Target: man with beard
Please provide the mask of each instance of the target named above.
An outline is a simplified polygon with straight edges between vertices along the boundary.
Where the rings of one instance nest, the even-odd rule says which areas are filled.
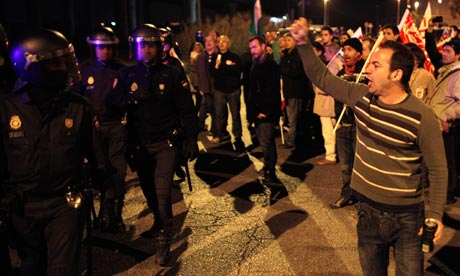
[[[247,109],[249,122],[255,124],[256,135],[263,152],[264,159],[263,176],[264,182],[268,185],[272,184],[276,180],[275,167],[277,159],[277,154],[274,136],[275,125],[278,123],[281,111],[280,78],[280,68],[272,58],[266,54],[266,44],[263,38],[257,36],[249,39],[249,48],[254,60],[249,76],[249,92]]]
[[[315,85],[333,95],[335,99],[341,101],[354,110],[357,128],[356,150],[351,181],[352,194],[360,201],[357,205],[358,215],[357,230],[359,258],[364,275],[387,275],[390,251],[394,253],[396,275],[423,275],[424,256],[421,247],[424,219],[430,219],[438,225],[433,240],[435,244],[440,241],[443,230],[442,219],[446,195],[447,179],[447,169],[445,153],[438,148],[443,144],[439,122],[432,110],[410,93],[409,82],[414,64],[413,55],[402,43],[391,41],[383,42],[372,56],[369,65],[366,69],[368,84],[352,83],[342,80],[331,74],[314,53],[308,38],[308,21],[304,18],[299,18],[291,27],[291,32],[296,41],[298,51],[304,65],[305,72]],[[423,161],[427,164],[430,180],[430,209],[425,207],[420,168]]]

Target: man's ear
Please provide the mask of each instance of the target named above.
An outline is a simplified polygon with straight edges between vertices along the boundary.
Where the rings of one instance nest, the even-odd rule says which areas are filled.
[[[394,71],[391,74],[391,79],[396,81],[400,81],[401,80],[403,76],[403,72],[402,69],[398,69]]]

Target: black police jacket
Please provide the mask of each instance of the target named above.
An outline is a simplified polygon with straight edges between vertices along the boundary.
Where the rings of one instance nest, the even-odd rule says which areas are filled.
[[[181,79],[180,72],[170,66],[158,63],[150,67],[140,61],[136,65],[125,68],[121,70],[118,78],[118,82],[107,98],[107,104],[109,109],[114,108],[128,113],[128,129],[130,140],[128,143],[132,145],[134,137],[143,144],[150,144],[165,140],[170,139],[172,132],[182,125],[183,132],[185,139],[192,140],[196,140],[197,132],[197,119],[196,112],[187,82]]]
[[[20,194],[26,194],[38,196],[59,195],[66,193],[69,186],[80,185],[84,158],[88,159],[92,167],[103,168],[106,161],[99,147],[95,129],[93,125],[93,116],[91,105],[82,96],[69,92],[63,92],[57,96],[47,114],[44,117],[25,91],[27,87],[0,99],[0,133],[2,141],[0,145],[0,157],[5,173],[0,183],[6,186],[8,190],[15,190]]]
[[[123,113],[117,112],[109,112],[106,107],[106,97],[116,84],[119,71],[126,66],[119,61],[115,59],[105,64],[99,62],[94,58],[93,58],[81,66],[81,72],[82,80],[78,86],[78,92],[85,96],[90,102],[99,121],[104,122],[122,121]]]

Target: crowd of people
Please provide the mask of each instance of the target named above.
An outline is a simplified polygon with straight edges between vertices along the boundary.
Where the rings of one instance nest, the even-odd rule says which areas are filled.
[[[364,275],[387,275],[389,247],[394,247],[397,275],[423,275],[423,254],[421,250],[421,229],[425,218],[433,218],[437,224],[434,242],[440,241],[444,205],[454,204],[459,193],[458,176],[460,169],[460,40],[456,33],[442,44],[440,53],[433,31],[434,23],[430,21],[425,38],[426,51],[435,69],[434,75],[424,68],[426,55],[417,45],[401,43],[397,26],[387,25],[382,28],[383,41],[370,37],[361,40],[343,32],[337,38],[329,26],[323,26],[317,41],[308,34],[308,22],[301,17],[287,33],[267,32],[265,36],[253,36],[248,42],[248,52],[240,56],[231,50],[231,38],[214,30],[191,46],[187,75],[182,61],[175,54],[173,34],[170,29],[142,23],[129,36],[130,58],[136,64],[128,66],[117,58],[118,37],[110,27],[99,26],[86,38],[92,54],[89,61],[79,66],[71,43],[59,32],[47,29],[23,34],[10,45],[4,29],[0,28],[0,90],[3,95],[0,101],[0,132],[2,139],[0,150],[0,269],[11,273],[7,237],[12,231],[20,258],[22,275],[76,275],[84,215],[89,207],[84,198],[84,170],[88,168],[101,193],[99,215],[93,224],[102,231],[116,234],[125,231],[123,213],[127,167],[136,172],[148,206],[153,214],[152,227],[140,236],[155,240],[159,265],[168,265],[172,231],[172,213],[171,191],[174,174],[184,175],[180,166],[198,156],[197,136],[205,130],[210,143],[218,145],[231,139],[235,152],[247,151],[242,138],[241,98],[245,101],[247,123],[253,144],[261,147],[263,154],[262,184],[279,185],[276,170],[278,150],[295,150],[303,141],[299,138],[298,128],[306,117],[319,116],[326,155],[315,164],[325,166],[340,163],[343,184],[338,200],[329,204],[332,209],[358,204],[358,246],[361,265]],[[286,139],[280,146],[275,143],[276,133],[287,129]],[[422,190],[430,186],[430,208],[426,210]],[[229,113],[232,121],[231,136],[227,128]],[[281,116],[285,126],[278,127]]]

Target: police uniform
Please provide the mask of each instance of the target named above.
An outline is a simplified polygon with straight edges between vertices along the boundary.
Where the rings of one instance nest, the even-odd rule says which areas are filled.
[[[125,183],[127,164],[125,156],[127,135],[123,120],[123,113],[118,110],[108,110],[106,107],[106,100],[109,93],[117,82],[117,78],[119,70],[125,67],[121,62],[115,59],[105,63],[97,61],[96,58],[92,58],[89,62],[81,66],[82,81],[80,87],[81,93],[89,100],[93,107],[95,114],[95,124],[101,139],[101,144],[106,155],[108,156],[111,167],[111,173],[108,179],[103,183],[98,183],[102,189],[103,207],[102,230],[106,231],[117,232],[121,230],[122,226],[122,216],[123,199],[126,192]],[[114,216],[116,221],[112,222]]]
[[[181,125],[184,140],[196,144],[197,128],[196,115],[188,85],[180,76],[180,74],[176,69],[158,62],[153,65],[149,66],[139,61],[136,65],[121,70],[118,82],[108,99],[109,106],[128,111],[128,150],[138,174],[141,186],[149,207],[153,211],[155,222],[154,226],[155,230],[161,230],[170,236],[172,221],[172,213],[171,190],[174,170],[178,159],[178,143],[176,135],[178,129]]]
[[[0,131],[2,139],[0,153],[2,159],[7,161],[7,174],[2,181],[8,192],[14,191],[20,199],[21,205],[12,212],[12,223],[18,237],[18,249],[21,260],[21,273],[25,275],[43,275],[47,273],[51,275],[75,275],[82,230],[81,209],[71,208],[66,201],[66,192],[81,181],[83,158],[85,157],[95,164],[96,156],[95,145],[97,141],[93,127],[91,106],[83,97],[69,92],[64,92],[57,96],[44,114],[31,100],[26,88],[1,98],[0,103]],[[48,263],[47,271],[43,268]]]

